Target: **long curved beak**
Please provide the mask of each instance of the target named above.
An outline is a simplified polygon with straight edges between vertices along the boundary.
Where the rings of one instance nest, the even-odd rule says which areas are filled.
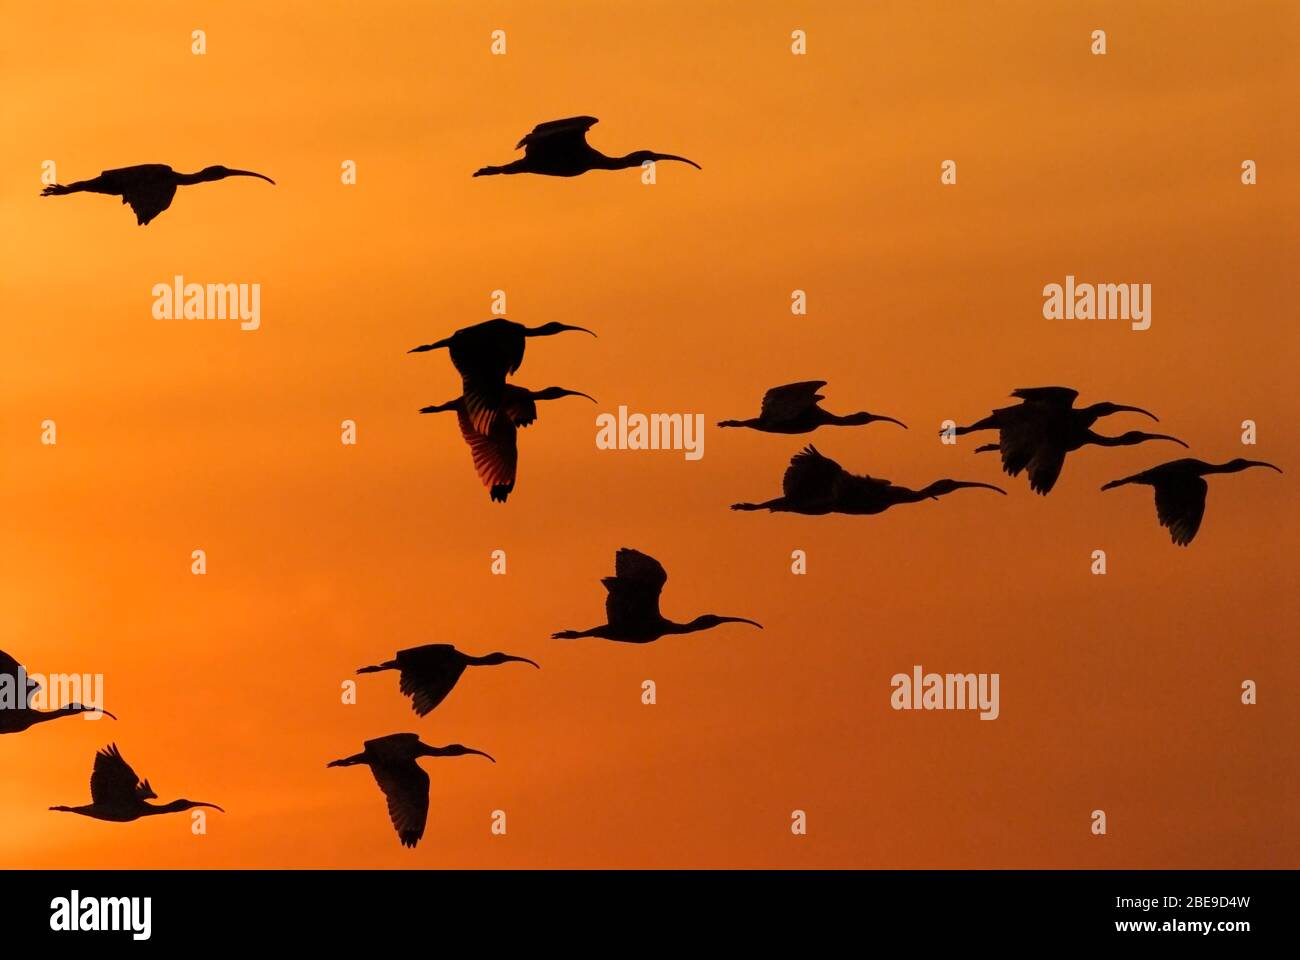
[[[594,403],[598,403],[597,400],[589,395],[582,392],[564,389],[561,394],[564,396],[577,396],[584,397],[590,400]]]
[[[954,481],[955,486],[962,488],[981,488],[995,491],[1003,495],[1007,495],[1007,491],[997,486],[985,483],[977,482],[972,482]]]
[[[905,429],[908,429],[906,424],[892,417],[876,415],[875,419],[879,421],[891,422],[896,424]]]
[[[750,619],[735,617],[719,617],[720,622],[733,622],[750,624],[759,628],[763,630],[763,626],[759,623]]]
[[[1116,412],[1133,412],[1142,414],[1149,417],[1155,422],[1159,422],[1159,418],[1149,411],[1139,407],[1134,406],[1117,404],[1115,407]]]
[[[227,176],[246,176],[260,178],[274,185],[276,181],[266,176],[257,172],[235,169],[227,169]]]
[[[530,664],[536,668],[540,669],[540,665],[533,660],[523,657],[507,655],[505,659],[512,662],[522,662]]]
[[[1162,439],[1171,441],[1177,443],[1185,448],[1189,448],[1189,445],[1183,441],[1175,437],[1167,435],[1152,434],[1148,434],[1146,439]]]
[[[490,755],[482,751],[470,748],[466,748],[466,753],[485,757],[494,763],[495,763],[495,759]]]
[[[686,158],[680,156],[667,154],[654,154],[654,160],[671,160],[686,163],[698,169],[702,169],[699,164]]]
[[[1260,461],[1248,461],[1249,465],[1256,466],[1267,467],[1281,473],[1283,473],[1282,469],[1271,463]]]
[[[110,712],[102,709],[98,711],[101,715],[106,716],[116,721],[118,719],[115,715]]]
[[[559,325],[559,329],[565,331],[575,331],[586,332],[594,337],[598,336],[594,332],[586,328],[561,323]]]
[[[223,808],[213,803],[201,802],[194,802],[194,807],[205,807],[212,808],[224,813],[226,812]]]

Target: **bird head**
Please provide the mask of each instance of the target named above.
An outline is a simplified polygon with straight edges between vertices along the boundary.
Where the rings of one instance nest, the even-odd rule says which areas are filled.
[[[698,169],[702,169],[697,163],[681,156],[654,152],[649,150],[639,150],[628,154],[625,159],[629,166],[639,166],[648,161],[653,162],[663,160],[668,160],[686,163]]]
[[[553,386],[534,392],[532,395],[535,400],[553,400],[568,396],[579,396],[587,398],[593,402],[597,402],[593,397],[581,392]]]
[[[431,746],[420,742],[419,756],[435,756],[440,757],[474,755],[485,757],[495,764],[495,759],[486,753],[460,744],[451,744],[440,747]]]
[[[593,336],[596,336],[593,331],[577,326],[565,324],[560,322],[552,321],[537,327],[531,328],[526,331],[526,335],[531,336],[548,336],[568,331],[576,331],[585,332]]]
[[[1150,412],[1139,407],[1108,402],[1101,402],[1087,407],[1084,411],[1094,419],[1111,415],[1122,412],[1133,412],[1142,414],[1159,423],[1159,418]]]
[[[502,652],[493,652],[479,659],[480,664],[485,665],[498,665],[509,662],[522,662],[530,664],[539,669],[541,666],[531,659],[506,654]]]
[[[1267,467],[1280,473],[1284,472],[1280,468],[1273,464],[1262,461],[1255,461],[1242,458],[1235,458],[1224,465],[1225,470],[1234,472],[1246,469],[1252,467]]]
[[[274,185],[275,181],[268,177],[259,173],[238,169],[227,168],[219,165],[206,167],[198,173],[198,179],[202,181],[214,181],[233,176],[245,176],[261,178]]]

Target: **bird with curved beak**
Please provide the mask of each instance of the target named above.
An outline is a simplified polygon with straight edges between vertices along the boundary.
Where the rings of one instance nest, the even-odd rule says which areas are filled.
[[[164,804],[151,804],[146,801],[158,798],[147,780],[141,780],[123,758],[115,743],[96,753],[90,785],[92,804],[77,806],[50,806],[50,811],[69,812],[100,820],[112,822],[130,822],[144,817],[184,811],[195,808],[212,808],[224,813],[224,809],[213,803],[180,799]]]
[[[180,173],[163,164],[145,164],[103,171],[98,177],[65,185],[55,184],[45,187],[41,196],[58,196],[81,192],[121,196],[123,204],[129,204],[137,217],[138,225],[146,225],[170,206],[178,186],[199,184],[239,176],[260,178],[274,185],[275,181],[265,175],[251,171],[215,165],[190,174]]]
[[[386,798],[391,822],[403,846],[414,848],[423,835],[427,819],[430,781],[428,775],[416,762],[421,756],[444,757],[475,755],[484,757],[495,763],[494,758],[484,752],[458,744],[436,747],[423,743],[415,733],[398,733],[365,741],[362,753],[329,762],[327,768],[367,765]]]
[[[540,669],[540,665],[531,659],[495,652],[480,656],[469,655],[449,644],[429,644],[398,651],[394,659],[375,665],[359,668],[356,673],[364,674],[395,670],[400,674],[399,688],[402,694],[410,698],[416,715],[423,717],[439,706],[456,685],[467,667],[476,666],[491,666],[514,662],[526,663]]]
[[[539,124],[516,145],[516,149],[524,148],[525,156],[503,166],[485,166],[476,171],[472,176],[507,175],[527,173],[558,177],[574,177],[593,170],[615,170],[636,167],[663,160],[681,162],[701,170],[699,164],[681,156],[640,149],[619,157],[607,156],[587,144],[586,133],[599,120],[589,116],[578,116]]]

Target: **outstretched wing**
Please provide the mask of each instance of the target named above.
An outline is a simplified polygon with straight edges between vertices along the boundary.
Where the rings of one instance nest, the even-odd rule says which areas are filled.
[[[826,385],[827,381],[806,381],[774,387],[766,392],[763,398],[760,416],[774,423],[782,423],[795,419],[824,398],[817,391]]]
[[[515,483],[517,460],[516,427],[508,416],[497,416],[492,419],[486,433],[478,431],[463,406],[457,411],[458,421],[463,437],[470,449],[476,471],[482,483],[490,489],[491,500],[505,502]]]
[[[92,803],[112,806],[129,804],[145,796],[153,796],[152,790],[136,774],[123,757],[114,743],[96,753],[90,784]]]
[[[398,652],[397,661],[400,672],[400,692],[411,698],[414,711],[421,717],[426,716],[442,702],[454,687],[464,670],[464,661],[451,644],[432,644]]]
[[[17,684],[21,665],[10,655],[0,649],[0,676],[8,676],[12,678],[12,683]],[[30,707],[31,699],[41,688],[39,683],[29,677],[26,681],[26,691],[15,691],[23,707]]]
[[[658,620],[660,616],[659,598],[667,578],[666,572],[660,563],[652,557],[631,548],[622,548],[616,552],[616,576],[603,578],[602,583],[607,591],[606,605],[607,623],[614,628],[633,627]]]
[[[1178,545],[1187,546],[1197,533],[1203,517],[1208,489],[1208,485],[1203,478],[1193,475],[1185,475],[1163,480],[1155,484],[1155,501],[1158,518],[1161,525],[1168,528],[1173,542]]]
[[[809,445],[793,457],[783,476],[782,487],[785,498],[806,505],[812,505],[833,499],[836,482],[846,473],[838,463],[820,454],[813,445]]]
[[[1011,395],[1027,402],[1038,402],[1066,408],[1071,407],[1078,396],[1078,391],[1071,388],[1056,386],[1025,388],[1019,388],[1012,391]]]
[[[147,225],[159,214],[168,208],[174,197],[176,190],[176,184],[168,180],[156,180],[134,185],[123,191],[123,202],[130,205],[137,218],[138,225]]]
[[[403,846],[414,848],[423,835],[427,819],[430,781],[426,772],[413,760],[402,762],[372,762],[370,766],[375,779],[386,798],[389,816]]]
[[[586,145],[585,134],[599,120],[589,116],[578,116],[538,124],[533,130],[518,142],[516,149],[524,148],[526,156],[551,150],[566,150],[578,145]]]
[[[1045,439],[1039,443],[1027,465],[1030,487],[1034,492],[1045,495],[1051,491],[1058,479],[1066,456],[1064,449]]]

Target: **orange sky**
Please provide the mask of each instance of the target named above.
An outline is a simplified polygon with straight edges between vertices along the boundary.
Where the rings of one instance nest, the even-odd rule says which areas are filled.
[[[116,722],[59,721],[0,741],[0,863],[9,866],[499,866],[1296,867],[1297,689],[1295,292],[1300,14],[1293,3],[744,3],[467,3],[99,4],[7,4],[0,48],[5,347],[0,364],[0,645],[36,671],[102,671]],[[732,514],[729,503],[775,497],[786,461],[808,438],[709,430],[704,458],[595,449],[598,409],[751,417],[769,385],[825,378],[829,409],[882,411],[911,424],[819,432],[810,439],[849,469],[919,486],[941,476],[1000,482],[995,460],[937,443],[940,421],[977,419],[1019,386],[1065,383],[1096,400],[1146,405],[1208,461],[1251,455],[1286,468],[1212,479],[1205,524],[1190,549],[1172,547],[1145,489],[1099,494],[1098,485],[1177,455],[1169,444],[1075,453],[1047,499],[1008,479],[1009,498],[970,492],[868,518]],[[406,356],[406,349],[487,317],[491,290],[505,289],[513,320],[577,322],[600,333],[532,342],[517,382],[578,388],[601,400],[554,402],[522,436],[520,484],[506,507],[488,502],[451,418],[415,415],[460,389],[445,354]],[[639,646],[549,640],[552,630],[602,622],[602,577],[624,544],[653,553],[669,570],[663,612],[680,620],[713,611],[762,621]],[[324,768],[371,737],[402,730],[486,749],[500,761],[425,760],[433,782],[429,827],[418,850],[400,848],[367,772]],[[690,156],[704,171],[664,163],[652,188],[633,173],[470,179],[539,121],[576,114],[601,117],[590,141],[611,154],[647,148]],[[425,721],[413,717],[391,674],[361,679],[358,705],[339,704],[339,684],[356,668],[425,641],[531,656],[544,666],[477,670]],[[53,159],[64,183],[132,163],[246,167],[275,177],[181,188],[172,207],[145,229],[112,197],[39,198],[41,162]],[[221,802],[201,839],[181,816],[116,826],[47,812],[47,805],[84,803],[93,752],[112,739],[160,794]],[[913,666],[1001,673],[1001,717],[891,711],[889,677]],[[263,326],[152,320],[150,287],[179,273],[196,282],[261,282]],[[1041,288],[1065,278],[1153,284],[1153,327],[1043,320]],[[1239,423],[1258,421],[1259,446],[1241,448]],[[1107,30],[1109,55],[1089,55],[1089,32]],[[939,186],[943,159],[958,161],[958,186]],[[342,419],[358,421],[358,446],[339,444]],[[1089,834],[1093,809],[1108,811],[1109,836]],[[1259,705],[1239,704],[1242,679],[1259,683]],[[790,835],[791,810],[808,811],[808,836]],[[1108,551],[1109,575],[1088,573],[1093,549]],[[507,30],[507,56],[489,55],[491,30]],[[788,312],[794,288],[808,290],[808,316]],[[1258,186],[1240,185],[1241,160],[1258,162]],[[508,836],[489,834],[491,810],[507,811]],[[808,575],[790,575],[791,550],[808,551]],[[808,56],[788,52],[794,28],[808,31]],[[507,551],[508,575],[489,575],[492,550]],[[190,575],[193,549],[208,551],[208,575]],[[190,54],[191,30],[207,30],[208,54]],[[642,680],[658,682],[658,705],[640,704]],[[57,421],[58,446],[39,443],[44,419]],[[358,163],[357,186],[338,182],[346,159]]]

